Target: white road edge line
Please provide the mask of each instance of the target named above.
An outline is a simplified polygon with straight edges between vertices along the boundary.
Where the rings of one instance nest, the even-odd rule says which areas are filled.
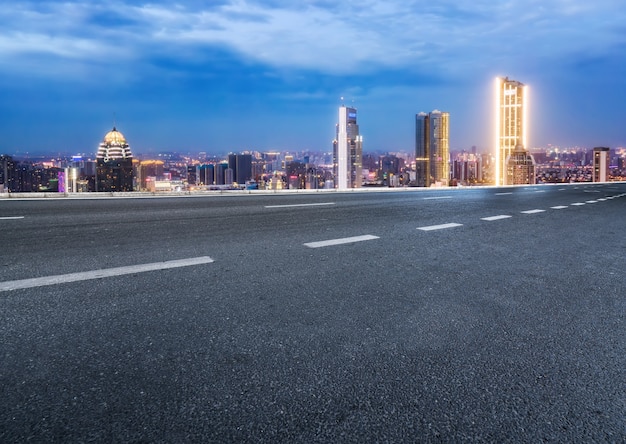
[[[320,206],[335,205],[335,202],[330,202],[328,203],[320,203],[300,204],[295,204],[275,205],[270,205],[264,207],[266,208],[280,208],[299,207]]]
[[[494,221],[509,218],[513,217],[509,215],[496,215],[498,216],[493,216],[482,218],[481,219],[481,220],[488,221]]]
[[[304,245],[310,248],[319,248],[329,246],[339,245],[344,244],[379,239],[379,236],[367,235],[361,235],[363,236],[358,236],[343,238],[314,242],[304,243]]]
[[[19,280],[0,282],[0,291],[7,291],[59,284],[73,282],[124,275],[182,267],[212,263],[214,260],[207,256],[202,257],[183,259],[121,267],[66,274]]]
[[[8,216],[4,217],[0,217],[0,220],[11,220],[24,219],[24,216]]]
[[[419,230],[426,231],[430,231],[444,229],[462,226],[462,224],[456,223],[449,223],[445,224],[429,226],[421,227],[416,228]]]
[[[522,211],[519,213],[526,214],[533,214],[545,212],[547,210],[538,209],[535,209],[531,210]]]

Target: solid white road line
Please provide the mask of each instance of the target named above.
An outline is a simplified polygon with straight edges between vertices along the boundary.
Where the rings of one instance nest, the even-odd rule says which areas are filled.
[[[430,231],[444,229],[462,226],[462,224],[454,223],[449,223],[445,224],[429,226],[421,227],[416,228],[419,230],[426,231]]]
[[[560,205],[562,206],[558,206],[550,207],[553,209],[564,209],[569,207],[567,206],[566,206]]]
[[[209,256],[184,259],[122,267],[113,268],[51,276],[11,281],[0,282],[0,291],[6,291],[44,286],[110,277],[174,268],[205,264],[215,262]]]
[[[450,199],[453,197],[451,196],[440,196],[438,197],[427,197],[422,199],[425,200],[431,200],[446,199]]]
[[[521,211],[522,214],[533,214],[545,212],[547,210],[538,209],[535,209],[531,210]]]
[[[579,202],[575,203],[570,204],[573,206],[581,206],[585,205],[585,203]]]
[[[295,204],[275,205],[270,205],[264,207],[266,208],[280,208],[299,207],[320,206],[336,205],[335,204],[334,202],[329,202],[327,203],[320,203],[300,204]]]
[[[495,195],[499,196],[506,195],[510,195],[514,193],[511,192],[501,192],[499,193],[495,193]]]
[[[513,217],[509,215],[499,215],[497,216],[493,216],[489,217],[481,218],[481,220],[490,221],[494,221],[509,218]]]
[[[24,216],[9,216],[5,217],[0,217],[0,220],[11,220],[24,219]]]
[[[323,241],[304,243],[304,245],[310,248],[320,248],[322,247],[338,245],[370,240],[379,239],[379,236],[367,235],[359,236],[345,238],[335,239]]]

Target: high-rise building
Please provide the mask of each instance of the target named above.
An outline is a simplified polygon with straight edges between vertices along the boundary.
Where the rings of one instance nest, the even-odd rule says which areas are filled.
[[[507,156],[506,163],[506,176],[505,183],[511,185],[534,184],[536,183],[536,179],[535,162],[533,156],[520,144],[518,144],[512,153]]]
[[[507,77],[496,79],[496,162],[495,185],[507,185],[507,169],[506,160],[513,152],[520,143],[523,147],[527,147],[527,110],[528,104],[527,91],[528,87],[519,81],[511,80]]]
[[[0,155],[0,191],[8,192],[11,191],[17,191],[16,184],[16,165],[12,157],[7,155]]]
[[[593,150],[593,182],[606,182],[608,181],[610,166],[610,149],[607,147],[595,147]]]
[[[197,167],[197,183],[203,185],[211,186],[215,183],[215,164],[202,164]]]
[[[418,186],[428,187],[435,184],[447,186],[450,178],[449,125],[449,113],[435,110],[427,114],[423,112],[416,115],[416,142],[415,146],[416,162],[416,181]]]
[[[197,179],[197,169],[196,165],[188,165],[187,168],[187,184],[190,185],[196,185]]]
[[[150,189],[149,183],[152,183],[156,181],[160,181],[164,179],[164,162],[160,160],[144,160],[139,163],[137,170],[137,181],[139,185],[139,189],[142,191],[146,191]]]
[[[245,182],[252,179],[252,154],[228,154],[228,166],[233,172],[233,182],[236,182],[241,185],[245,184]]]
[[[118,131],[113,127],[112,131],[108,132],[99,146],[96,158],[96,191],[101,192],[110,192],[133,191],[133,160],[131,151],[123,134]]]
[[[362,137],[359,133],[359,127],[357,123],[357,109],[342,105],[339,109],[339,121],[336,127],[336,137],[333,143],[333,169],[335,184],[335,188],[341,189],[360,188],[362,183]]]

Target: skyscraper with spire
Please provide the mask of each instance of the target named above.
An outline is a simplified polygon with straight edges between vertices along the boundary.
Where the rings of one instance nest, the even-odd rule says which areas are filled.
[[[526,137],[527,131],[527,86],[520,82],[505,77],[496,79],[496,142],[496,162],[495,185],[505,185],[510,184],[507,172],[507,158],[512,155],[516,148],[521,145],[522,149],[528,149]]]
[[[362,184],[362,137],[359,133],[359,127],[357,123],[357,112],[356,108],[348,107],[342,104],[339,108],[339,120],[336,126],[336,136],[333,142],[333,165],[335,184],[335,188],[341,189],[360,188]]]

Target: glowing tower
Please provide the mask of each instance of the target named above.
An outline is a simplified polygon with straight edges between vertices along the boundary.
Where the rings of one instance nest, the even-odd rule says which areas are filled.
[[[528,105],[527,96],[527,86],[520,82],[505,77],[496,79],[496,162],[495,185],[505,185],[509,184],[507,178],[507,168],[506,161],[509,156],[513,154],[518,144],[527,149],[527,141],[526,137],[527,123],[527,109]]]

